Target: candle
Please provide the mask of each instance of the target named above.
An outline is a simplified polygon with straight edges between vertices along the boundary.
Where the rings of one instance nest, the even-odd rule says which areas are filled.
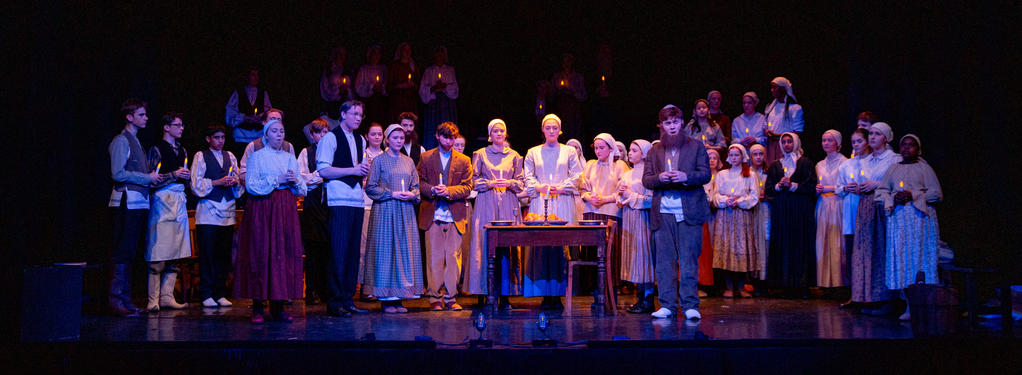
[[[253,114],[257,114],[258,110],[257,106],[256,108],[253,108]]]
[[[233,175],[233,171],[234,167],[232,164],[229,168],[228,173],[229,175]]]
[[[706,136],[704,135],[702,135],[702,140],[705,144],[706,140]]]
[[[444,181],[442,173],[441,173],[439,174],[438,175],[438,180],[440,185],[444,185]]]
[[[161,169],[162,163],[160,162],[158,162],[158,164],[156,168],[156,171],[159,171]]]
[[[730,191],[732,195],[733,195],[735,191],[734,187],[733,189],[732,187]]]
[[[543,108],[543,104],[539,104],[539,109],[542,109]]]
[[[667,171],[670,172],[672,171],[672,164],[671,159],[667,159]]]
[[[405,191],[405,183],[404,179],[401,179],[401,191]]]
[[[412,79],[412,75],[410,72],[408,75],[408,80],[411,81]]]
[[[745,131],[747,134],[747,136],[750,132],[750,129],[747,127],[746,126]]]
[[[565,80],[560,80],[560,86],[566,86],[566,84]]]
[[[903,191],[904,187],[904,183],[903,181],[899,181],[899,191]]]
[[[441,80],[442,80],[442,74],[438,72],[437,77],[438,81]]]
[[[368,157],[367,151],[363,151],[363,159],[361,160],[365,161],[369,158]]]
[[[347,85],[348,83],[348,79],[347,77],[343,77],[342,80],[342,84]]]
[[[821,184],[822,182],[822,176],[818,176],[818,180],[819,180]]]
[[[502,170],[497,171],[499,172],[499,179],[503,179],[502,174]]]
[[[380,77],[381,76],[377,75],[376,74],[375,79],[376,82],[380,82]]]
[[[605,75],[601,75],[601,82],[605,82],[606,80],[606,79]]]
[[[189,157],[185,156],[184,161],[184,168],[187,168],[188,164],[188,158]]]

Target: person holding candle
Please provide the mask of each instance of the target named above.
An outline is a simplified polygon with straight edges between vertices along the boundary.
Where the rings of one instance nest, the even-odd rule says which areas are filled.
[[[404,112],[399,115],[399,122],[405,132],[405,141],[400,151],[403,154],[410,157],[416,164],[420,161],[420,155],[425,152],[425,148],[420,145],[419,146],[418,133],[415,129],[415,122],[418,121],[418,116],[411,112]]]
[[[724,135],[726,144],[732,143],[732,138],[730,138],[732,133],[732,119],[721,111],[722,95],[720,91],[716,90],[712,90],[707,95],[707,100],[709,107],[709,118],[719,126],[723,135]]]
[[[847,267],[845,252],[849,250],[844,245],[842,217],[843,205],[843,198],[835,193],[837,185],[840,181],[840,175],[841,167],[848,159],[840,153],[842,134],[833,128],[824,132],[821,142],[822,147],[827,157],[816,164],[816,173],[818,182],[815,189],[818,196],[816,206],[816,285],[825,288],[831,288],[844,286],[848,284],[846,271]]]
[[[617,203],[622,207],[621,244],[621,280],[636,284],[636,303],[626,310],[631,313],[652,313],[654,305],[653,297],[655,293],[651,236],[649,230],[649,209],[653,193],[642,185],[642,175],[644,168],[644,161],[652,145],[646,140],[639,139],[631,142],[627,157],[634,167],[623,173],[617,188]]]
[[[303,243],[305,252],[305,265],[306,305],[316,305],[327,295],[326,278],[326,258],[329,251],[329,236],[327,230],[327,220],[329,212],[325,203],[324,197],[323,180],[316,168],[316,151],[319,140],[330,131],[327,122],[321,119],[315,119],[309,125],[313,143],[301,151],[297,159],[299,170],[307,185],[307,195],[303,204],[303,210],[300,216]]]
[[[689,138],[682,132],[683,122],[681,110],[677,106],[669,105],[659,111],[660,131],[660,142],[652,146],[644,163],[643,186],[653,192],[650,210],[650,226],[656,251],[655,276],[659,290],[660,309],[650,315],[656,318],[668,318],[684,311],[685,318],[691,320],[701,319],[697,292],[698,264],[702,240],[702,224],[709,220],[709,204],[703,185],[709,183],[711,179],[708,155],[700,141]],[[667,169],[667,160],[671,161],[671,169]]]
[[[599,220],[609,225],[613,252],[607,256],[609,266],[607,271],[611,273],[611,278],[614,282],[614,286],[620,285],[620,256],[621,246],[620,219],[621,211],[617,203],[618,185],[623,174],[630,169],[624,161],[616,160],[618,153],[616,146],[616,141],[610,134],[600,133],[593,140],[593,147],[597,158],[587,162],[583,168],[581,183],[581,198],[584,202],[583,219],[588,220]],[[596,257],[596,247],[582,247],[581,257],[592,259]],[[586,273],[579,272],[579,279],[588,281]],[[589,278],[595,281],[595,277]]]
[[[435,50],[433,56],[434,65],[427,67],[422,76],[418,92],[424,106],[424,114],[423,118],[424,134],[427,138],[424,143],[426,149],[432,149],[437,147],[437,141],[428,136],[436,132],[438,124],[445,122],[457,123],[458,119],[456,102],[459,95],[458,83],[454,68],[448,65],[449,60],[446,47],[438,46]]]
[[[297,196],[307,195],[307,185],[302,175],[291,144],[285,141],[285,128],[282,122],[274,120],[267,123],[265,134],[256,146],[249,162],[245,187],[251,196],[247,203],[239,235],[237,261],[235,265],[235,290],[238,297],[253,299],[251,322],[258,325],[264,322],[264,300],[270,300],[270,313],[273,320],[289,323],[294,319],[284,311],[284,301],[302,297],[302,260],[303,248],[300,235],[301,231],[297,209]]]
[[[578,194],[577,184],[582,173],[582,166],[578,162],[578,155],[572,147],[559,143],[558,139],[561,134],[561,120],[556,114],[548,114],[541,123],[545,142],[541,145],[530,148],[523,162],[525,184],[530,197],[529,212],[542,215],[551,214],[572,224],[577,223],[573,196]],[[544,296],[540,309],[560,309],[564,307],[558,297],[565,294],[566,261],[564,249],[553,247],[530,248],[525,254],[524,293],[525,297]]]
[[[369,126],[365,135],[368,144],[364,152],[364,160],[371,165],[372,160],[384,152],[383,147],[384,138],[383,135],[384,128],[380,123],[373,122]],[[357,280],[361,282],[364,278],[366,242],[368,231],[370,213],[373,201],[367,194],[363,192],[364,200],[364,211],[362,229],[360,240],[360,248],[359,267]],[[361,290],[359,298],[363,301],[375,301],[374,297],[367,295]],[[365,178],[363,178],[363,187],[365,184]]]
[[[814,213],[815,207],[815,188],[819,182],[812,161],[804,156],[798,134],[788,132],[780,135],[780,147],[783,152],[783,158],[775,161],[770,165],[765,183],[765,195],[771,198],[771,230],[768,266],[768,280],[773,287],[784,289],[789,296],[808,297],[808,288],[816,282],[815,235],[816,226]]]
[[[492,119],[487,126],[488,139],[491,144],[474,152],[472,156],[474,183],[474,190],[479,193],[475,200],[471,224],[472,230],[469,251],[464,254],[464,269],[461,288],[462,292],[470,294],[483,295],[488,292],[487,276],[487,258],[485,242],[485,225],[497,220],[511,221],[515,224],[521,224],[522,220],[521,206],[516,195],[525,191],[523,164],[523,158],[506,144],[507,134],[506,123],[500,119]],[[507,296],[522,293],[521,262],[520,248],[498,248],[495,282],[499,282],[499,309],[508,310],[512,309]]]
[[[743,113],[734,119],[731,130],[731,140],[732,144],[741,144],[746,148],[751,150],[753,144],[767,145],[767,138],[765,134],[766,126],[766,117],[755,110],[759,102],[757,94],[751,91],[745,93],[742,98],[742,103]]]
[[[417,168],[420,176],[421,205],[418,214],[419,229],[425,232],[425,241],[427,293],[432,311],[451,310],[459,312],[462,308],[455,299],[461,272],[462,257],[460,246],[468,224],[465,202],[472,190],[473,181],[471,160],[463,154],[452,149],[454,141],[460,133],[454,122],[443,122],[437,128],[435,134],[438,146],[422,154],[422,158]]]
[[[561,71],[554,73],[550,81],[553,89],[551,108],[547,113],[556,113],[563,122],[562,127],[568,138],[582,139],[582,102],[586,101],[588,97],[585,87],[583,75],[574,70],[575,56],[570,53],[563,53],[561,57]]]
[[[714,179],[714,189],[711,199],[718,209],[712,222],[713,256],[713,268],[721,270],[725,283],[724,297],[731,298],[736,291],[743,297],[752,297],[744,288],[747,273],[758,271],[760,264],[759,259],[758,242],[756,236],[756,219],[752,208],[759,203],[759,176],[750,169],[748,155],[743,145],[738,144],[729,145],[727,160],[731,167],[718,173]]]
[[[399,124],[392,124],[383,133],[388,147],[384,153],[374,158],[366,183],[366,193],[374,202],[371,210],[366,245],[364,292],[376,296],[381,302],[384,314],[403,313],[409,312],[401,303],[402,299],[418,298],[424,291],[420,245],[414,206],[420,200],[419,177],[412,160],[398,151],[403,145],[405,133]]]
[[[704,144],[705,148],[719,152],[728,144],[719,125],[709,117],[709,106],[707,101],[703,99],[698,99],[695,103],[693,117],[685,127],[685,134],[694,139],[699,140]]]
[[[363,177],[368,174],[370,166],[366,152],[366,140],[360,135],[355,133],[363,118],[363,104],[358,101],[347,101],[340,106],[341,126],[324,135],[317,145],[316,156],[318,172],[325,182],[331,250],[327,260],[327,282],[330,293],[327,305],[327,314],[333,316],[350,317],[352,313],[365,313],[369,311],[355,306],[352,299],[356,291],[359,269],[359,248],[364,210]]]
[[[231,152],[223,149],[226,139],[226,128],[221,125],[212,125],[206,131],[205,138],[210,148],[196,153],[191,162],[191,191],[199,198],[195,210],[195,235],[199,253],[199,297],[204,308],[230,307],[234,304],[226,298],[229,294],[226,283],[231,269],[234,228],[236,217],[236,199],[243,195],[244,189],[237,175],[237,159]]]
[[[150,208],[149,187],[171,177],[162,175],[153,169],[137,137],[137,132],[146,127],[148,119],[146,102],[131,97],[122,104],[121,113],[125,120],[123,130],[113,138],[109,146],[111,176],[114,182],[108,205],[111,209],[113,218],[113,249],[110,260],[112,266],[108,297],[110,310],[114,315],[128,317],[137,316],[141,310],[135,307],[131,301],[131,263],[135,258],[140,243],[145,235],[145,227]]]
[[[921,143],[919,138],[912,134],[906,134],[899,142],[902,161],[889,167],[876,191],[876,201],[881,202],[888,219],[886,223],[886,264],[885,281],[888,288],[892,290],[900,290],[904,299],[904,289],[916,282],[918,273],[922,272],[924,283],[933,284],[938,282],[937,268],[939,236],[937,214],[933,204],[942,201],[942,190],[936,174],[928,164],[921,161]],[[900,318],[904,322],[910,319],[910,312],[908,308]]]
[[[776,77],[771,81],[770,88],[774,100],[766,107],[765,113],[767,125],[764,131],[767,137],[767,163],[771,164],[782,157],[783,153],[779,145],[779,136],[787,131],[799,135],[804,131],[803,108],[798,104],[793,91],[791,82],[786,77]]]
[[[385,85],[389,100],[388,107],[389,114],[387,118],[390,121],[399,120],[399,115],[405,112],[418,113],[418,83],[420,76],[412,56],[411,45],[407,42],[402,42],[396,47],[394,59],[388,67],[386,74],[389,78]]]
[[[351,87],[353,86],[350,77],[353,77],[355,72],[351,65],[345,65],[348,56],[346,48],[342,46],[337,46],[332,48],[328,57],[328,61],[321,74],[320,85],[320,92],[325,108],[331,107],[336,108],[342,101],[351,100],[353,93]]]
[[[881,203],[875,201],[875,190],[880,184],[884,175],[891,166],[902,161],[902,157],[890,149],[888,144],[893,138],[893,131],[887,123],[877,122],[869,127],[868,146],[872,152],[861,156],[859,174],[854,188],[860,197],[856,213],[854,243],[852,251],[851,276],[851,302],[858,303],[864,313],[869,315],[884,316],[895,313],[893,307],[888,301],[893,297],[885,283],[886,273],[887,216]]]
[[[697,260],[699,272],[698,277],[698,282],[699,288],[697,292],[699,297],[704,297],[708,296],[707,290],[713,289],[714,285],[714,272],[713,268],[714,250],[714,246],[712,229],[717,210],[712,197],[716,188],[715,183],[715,179],[720,170],[724,167],[720,159],[720,155],[716,150],[706,149],[711,175],[710,182],[703,185],[710,207],[710,214],[707,222],[703,223],[702,234],[701,252]]]
[[[766,157],[766,149],[764,145],[756,143],[749,149],[750,153],[750,168],[757,176],[758,182],[758,193],[759,203],[753,207],[753,214],[756,219],[755,226],[756,224],[755,233],[757,244],[758,271],[751,274],[757,281],[753,283],[758,294],[765,292],[765,283],[760,281],[766,280],[767,275],[770,232],[770,203],[764,193],[764,188],[766,177],[766,170],[768,166],[765,161]]]
[[[366,63],[360,67],[355,78],[355,91],[358,96],[365,104],[365,117],[367,122],[387,123],[391,121],[387,116],[387,93],[386,88],[388,80],[387,71],[387,66],[380,64],[383,49],[377,44],[373,44],[368,47],[366,54]]]
[[[264,122],[261,121],[263,113],[272,108],[269,95],[265,88],[259,86],[260,78],[258,69],[253,67],[247,70],[244,79],[245,85],[235,90],[230,97],[225,108],[225,122],[233,131],[233,139],[231,143],[233,153],[241,154],[248,143],[257,139],[262,136]]]
[[[158,312],[161,307],[175,309],[184,309],[185,305],[177,302],[173,294],[179,270],[175,260],[191,257],[191,246],[185,190],[190,178],[190,171],[187,164],[188,158],[187,151],[179,142],[184,130],[183,115],[177,112],[168,112],[162,117],[163,135],[160,141],[150,149],[148,157],[150,164],[155,164],[157,172],[166,176],[161,183],[156,185],[152,194],[152,206],[149,212],[147,249],[145,257],[149,268],[147,312]]]
[[[867,140],[869,133],[868,128],[858,127],[852,133],[850,139],[853,157],[842,163],[839,169],[837,183],[835,187],[835,193],[842,198],[842,231],[844,238],[846,273],[846,279],[851,279],[852,273],[852,264],[857,211],[860,199],[858,191],[858,185],[864,178],[862,161],[872,153]],[[841,309],[856,308],[861,307],[861,303],[850,300],[840,305]]]
[[[247,163],[250,156],[256,146],[263,148],[261,135],[260,137],[259,137],[244,146],[244,152],[239,162],[239,170],[238,175],[241,181],[243,185],[246,176]],[[282,110],[275,108],[271,108],[262,113],[260,129],[264,128],[266,123],[270,121],[278,121],[282,122],[284,118],[284,113]]]

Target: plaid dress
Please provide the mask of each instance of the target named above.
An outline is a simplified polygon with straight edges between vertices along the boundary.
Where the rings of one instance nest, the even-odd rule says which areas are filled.
[[[420,244],[414,206],[418,199],[419,180],[414,163],[408,156],[402,155],[395,156],[385,152],[373,159],[365,190],[367,195],[374,201],[370,214],[367,234],[363,288],[366,294],[374,295],[380,298],[417,298],[424,290]],[[402,180],[405,189],[416,194],[416,202],[393,199],[391,193],[402,190]]]

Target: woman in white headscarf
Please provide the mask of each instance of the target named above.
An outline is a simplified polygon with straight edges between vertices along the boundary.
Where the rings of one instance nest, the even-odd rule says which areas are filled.
[[[779,146],[779,136],[787,131],[800,135],[804,130],[804,124],[802,107],[798,104],[790,81],[784,77],[776,77],[771,82],[770,89],[774,99],[765,109],[764,114],[766,118],[767,126],[765,132],[768,138],[767,151],[767,162],[771,163],[782,156],[782,152]]]
[[[650,142],[639,138],[631,143],[626,158],[634,167],[623,174],[617,188],[617,203],[622,207],[621,244],[621,280],[635,283],[637,302],[626,310],[631,313],[649,313],[653,312],[654,280],[651,237],[649,227],[649,212],[653,193],[642,185],[645,158],[652,146]]]
[[[840,153],[842,134],[833,128],[824,132],[821,142],[822,147],[827,157],[816,164],[817,182],[815,189],[818,196],[816,207],[816,242],[817,286],[827,288],[838,287],[847,285],[845,254],[844,239],[842,233],[843,226],[842,217],[843,208],[842,197],[835,194],[835,187],[839,184],[841,171],[841,167],[848,159]]]
[[[756,218],[756,229],[755,234],[757,241],[757,249],[759,253],[757,257],[759,262],[758,271],[749,275],[760,281],[766,280],[769,245],[770,225],[770,203],[764,194],[764,186],[767,175],[766,171],[769,165],[765,162],[766,156],[766,148],[761,144],[756,143],[749,148],[750,158],[750,169],[758,176],[758,191],[760,202],[753,209],[753,213]],[[765,283],[759,282],[754,282],[757,292],[765,292]]]
[[[803,155],[799,135],[789,132],[781,135],[779,139],[783,157],[770,165],[765,183],[765,195],[771,199],[771,230],[767,280],[773,287],[784,288],[790,296],[801,297],[808,297],[808,288],[816,282],[815,245],[815,188],[818,182],[813,162]]]
[[[752,297],[744,288],[747,273],[758,271],[759,267],[756,233],[756,221],[752,210],[759,202],[759,176],[749,166],[749,156],[744,146],[737,144],[729,145],[727,161],[731,167],[716,174],[714,194],[709,198],[718,209],[712,224],[713,254],[713,268],[720,270],[725,282],[724,297],[731,298],[736,291],[743,297]]]
[[[579,165],[584,166],[588,163],[584,156],[584,153],[581,142],[576,139],[569,139],[565,144],[572,147],[576,150],[578,158]],[[584,210],[585,205],[580,195],[574,195],[576,211],[579,220],[581,220],[581,216]]]
[[[593,148],[597,159],[588,161],[583,169],[582,178],[582,189],[581,197],[584,203],[583,214],[583,220],[600,220],[610,225],[613,253],[608,258],[609,271],[616,286],[620,278],[620,210],[616,202],[617,196],[618,184],[623,174],[630,169],[624,161],[615,159],[618,153],[615,140],[610,134],[600,133],[593,140]],[[584,247],[581,256],[587,258],[595,258],[595,247]],[[580,277],[584,278],[587,273],[580,273]]]

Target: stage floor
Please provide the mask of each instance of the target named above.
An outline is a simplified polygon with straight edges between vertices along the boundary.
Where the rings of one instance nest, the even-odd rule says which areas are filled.
[[[581,346],[588,340],[691,340],[705,336],[717,340],[902,339],[913,337],[911,323],[857,314],[836,308],[840,301],[819,299],[799,300],[768,298],[736,299],[704,298],[701,305],[702,321],[695,322],[678,319],[653,319],[647,314],[629,314],[622,310],[634,297],[622,296],[618,315],[594,316],[589,309],[592,297],[574,298],[575,309],[571,317],[559,311],[545,311],[550,323],[545,336],[537,327],[539,298],[512,297],[513,311],[488,318],[484,337],[492,339],[496,347],[510,348],[531,345],[532,339],[553,338],[562,347]],[[459,300],[466,310],[459,312],[431,312],[425,299],[405,302],[412,312],[405,314],[382,314],[378,303],[357,303],[360,307],[372,309],[370,314],[358,314],[349,319],[327,316],[324,305],[305,306],[300,300],[287,308],[294,317],[294,323],[268,322],[259,326],[249,323],[250,300],[237,300],[232,308],[209,309],[193,304],[185,310],[169,310],[136,318],[122,318],[100,315],[85,315],[82,320],[80,342],[118,342],[233,341],[357,341],[371,334],[378,340],[408,341],[428,337],[438,343],[440,348],[460,348],[469,339],[478,338],[478,333],[472,325],[476,298],[466,297]],[[1000,334],[999,321],[989,321],[967,336],[995,336]]]

